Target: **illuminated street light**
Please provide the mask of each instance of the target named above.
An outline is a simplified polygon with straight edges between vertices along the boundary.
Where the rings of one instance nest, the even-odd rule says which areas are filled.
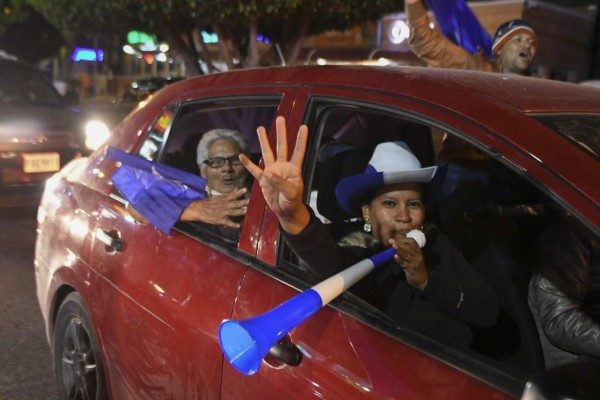
[[[137,52],[131,45],[130,45],[128,44],[123,46],[123,51],[127,54],[133,55],[138,53]]]
[[[402,20],[397,20],[390,26],[388,36],[391,43],[395,44],[399,44],[405,41],[409,37],[410,31],[408,26],[406,22]]]

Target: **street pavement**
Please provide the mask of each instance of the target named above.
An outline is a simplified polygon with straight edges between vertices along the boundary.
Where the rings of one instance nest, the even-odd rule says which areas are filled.
[[[36,296],[33,261],[35,245],[36,209],[32,208],[0,210],[0,400],[54,400],[58,399],[50,349],[46,339],[43,320]]]

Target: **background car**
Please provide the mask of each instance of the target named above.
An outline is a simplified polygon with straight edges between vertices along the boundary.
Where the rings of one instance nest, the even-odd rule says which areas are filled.
[[[20,206],[28,202],[32,205],[38,204],[40,194],[46,179],[75,157],[87,154],[108,136],[108,130],[102,122],[89,119],[65,104],[64,100],[45,76],[39,71],[23,63],[13,60],[0,58],[0,206]],[[37,192],[37,196],[30,195]]]
[[[106,143],[89,157],[72,161],[48,182],[39,210],[35,265],[37,292],[55,362],[58,385],[62,398],[85,392],[90,398],[140,399],[159,398],[300,398],[429,398],[519,398],[527,381],[546,370],[538,333],[526,302],[534,239],[551,223],[552,212],[569,211],[596,238],[600,233],[599,137],[600,111],[596,89],[538,79],[453,70],[338,66],[334,67],[288,67],[237,71],[189,79],[166,87],[119,125]],[[440,171],[428,190],[428,218],[447,231],[480,275],[496,291],[501,303],[501,316],[494,327],[473,331],[474,341],[469,351],[453,348],[414,330],[409,323],[394,320],[349,291],[285,334],[282,340],[297,362],[275,354],[266,355],[256,376],[243,376],[224,359],[217,336],[222,320],[243,320],[263,314],[318,282],[281,240],[277,219],[266,207],[260,188],[253,183],[239,241],[232,241],[194,223],[179,222],[168,236],[152,225],[137,222],[127,210],[127,200],[115,188],[110,178],[120,165],[105,155],[109,145],[146,159],[197,174],[195,150],[202,133],[214,128],[238,129],[248,140],[250,157],[259,160],[260,148],[255,132],[258,125],[266,126],[274,146],[276,115],[287,117],[289,150],[293,148],[297,127],[304,122],[311,128],[304,167],[305,200],[337,238],[358,225],[338,208],[333,191],[340,177],[363,171],[373,148],[382,141],[404,140],[425,166],[443,163],[448,143],[478,151],[500,175],[511,178],[493,188],[513,196],[516,207],[525,195],[544,204],[546,213],[505,217],[486,213],[469,215],[468,234],[460,236],[439,205],[441,187],[450,175]],[[479,203],[463,186],[450,192]]]

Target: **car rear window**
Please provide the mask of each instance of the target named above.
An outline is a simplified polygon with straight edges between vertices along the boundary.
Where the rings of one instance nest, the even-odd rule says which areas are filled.
[[[558,115],[533,115],[534,118],[556,132],[570,140],[583,149],[595,158],[600,159],[600,114],[582,114],[578,115],[568,114],[560,114]]]

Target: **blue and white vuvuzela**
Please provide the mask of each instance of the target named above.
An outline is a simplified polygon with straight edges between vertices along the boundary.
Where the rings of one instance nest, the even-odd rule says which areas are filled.
[[[252,375],[259,371],[262,360],[277,342],[292,329],[307,319],[377,267],[391,260],[396,253],[392,247],[384,251],[357,263],[323,281],[281,304],[273,309],[255,317],[240,321],[228,320],[223,321],[219,329],[219,338],[222,351],[229,362],[240,372],[247,375]],[[425,245],[425,236],[421,231],[413,230],[406,235],[413,238],[421,248]]]

